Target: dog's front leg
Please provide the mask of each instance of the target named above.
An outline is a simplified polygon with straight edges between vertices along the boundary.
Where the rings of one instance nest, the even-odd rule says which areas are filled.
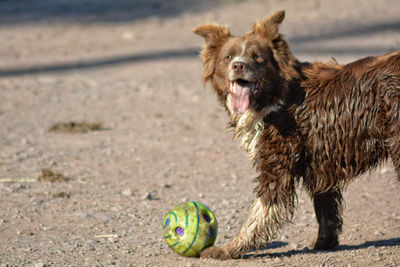
[[[263,194],[255,199],[251,207],[249,216],[243,225],[238,235],[221,247],[211,247],[206,249],[201,253],[201,257],[206,258],[222,259],[239,258],[252,249],[256,249],[263,245],[266,245],[276,234],[284,223],[285,223],[291,219],[293,213],[294,203],[294,192],[292,192],[292,186],[282,191],[275,187],[276,183],[271,183],[263,186]]]

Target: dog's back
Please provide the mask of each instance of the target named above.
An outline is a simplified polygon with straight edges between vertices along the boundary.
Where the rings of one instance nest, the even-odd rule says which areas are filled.
[[[310,162],[313,173],[325,181],[319,187],[326,187],[343,184],[332,180],[340,178],[345,183],[369,169],[375,167],[391,153],[400,157],[399,151],[395,149],[394,141],[399,145],[400,127],[400,52],[396,52],[377,57],[368,57],[343,66],[322,64],[314,64],[304,71],[307,77],[303,84],[306,96],[304,103],[300,105],[297,114],[297,120],[302,122],[302,127],[307,138],[306,144],[308,155],[312,158]]]

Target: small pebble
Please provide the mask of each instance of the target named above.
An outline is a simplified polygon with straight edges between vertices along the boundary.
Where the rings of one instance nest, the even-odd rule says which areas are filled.
[[[146,192],[143,196],[143,200],[153,200],[154,199],[151,193],[152,192]]]
[[[132,196],[133,194],[132,195],[132,190],[128,188],[129,189],[126,189],[122,191],[122,195],[127,196]]]

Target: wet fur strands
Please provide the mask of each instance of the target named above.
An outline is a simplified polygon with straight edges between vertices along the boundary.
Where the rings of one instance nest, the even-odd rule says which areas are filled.
[[[202,252],[201,257],[224,259],[240,257],[250,250],[267,244],[292,217],[296,198],[296,186],[301,183],[308,192],[313,201],[319,229],[312,245],[313,249],[332,249],[338,245],[338,237],[342,227],[342,192],[353,179],[391,158],[400,180],[400,51],[380,56],[365,58],[346,65],[340,65],[336,62],[324,63],[320,62],[308,63],[298,61],[292,54],[287,43],[279,32],[279,25],[284,19],[285,11],[279,11],[254,24],[252,29],[242,37],[231,36],[228,26],[213,24],[200,25],[193,31],[205,39],[205,44],[201,52],[201,58],[204,66],[203,83],[210,83],[230,117],[235,137],[249,154],[258,173],[256,178],[255,199],[249,211],[248,217],[237,236],[221,247],[210,247]]]

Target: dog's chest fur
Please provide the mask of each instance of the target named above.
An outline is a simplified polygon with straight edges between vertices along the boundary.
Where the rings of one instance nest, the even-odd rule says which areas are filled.
[[[233,115],[233,121],[235,121],[236,126],[234,130],[234,138],[239,141],[241,146],[246,150],[253,162],[255,160],[257,152],[257,146],[259,142],[265,128],[265,124],[264,119],[269,113],[277,110],[279,106],[275,105],[273,106],[264,108],[261,112],[256,112],[249,110],[243,114],[237,117]]]

